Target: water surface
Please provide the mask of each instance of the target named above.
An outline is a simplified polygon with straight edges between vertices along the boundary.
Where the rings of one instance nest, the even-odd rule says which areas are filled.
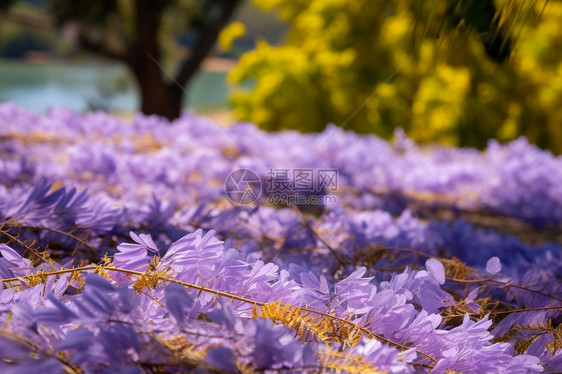
[[[140,104],[135,81],[124,64],[94,60],[66,61],[53,61],[34,63],[21,60],[0,60],[0,101],[11,101],[26,109],[42,115],[53,107],[66,107],[80,112],[98,109],[117,112],[130,112],[138,110]],[[184,107],[202,111],[201,105],[208,109],[214,109],[226,107],[228,98],[228,88],[225,82],[226,72],[216,71],[199,71],[187,89],[189,94],[184,96]]]

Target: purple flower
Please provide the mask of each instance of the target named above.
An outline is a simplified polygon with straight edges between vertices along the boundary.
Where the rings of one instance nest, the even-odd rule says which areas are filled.
[[[497,256],[493,256],[495,257],[490,258],[487,263],[486,266],[486,272],[491,275],[495,275],[501,271],[501,264],[500,260]]]
[[[252,316],[254,303],[280,301],[288,306],[304,306],[354,323],[410,349],[402,351],[376,339],[363,338],[358,345],[340,352],[392,373],[431,371],[432,361],[415,351],[425,352],[437,360],[433,373],[452,371],[492,373],[562,372],[562,352],[549,350],[556,337],[544,327],[561,319],[557,301],[562,297],[560,275],[562,259],[559,242],[531,244],[493,228],[481,228],[456,217],[467,211],[506,215],[534,225],[555,227],[562,222],[562,159],[532,146],[524,139],[504,145],[492,142],[486,151],[442,147],[420,148],[398,131],[395,145],[371,135],[359,135],[331,126],[321,133],[304,135],[296,132],[266,133],[251,124],[237,124],[228,129],[237,142],[207,120],[189,113],[168,126],[161,118],[137,115],[130,125],[105,113],[79,114],[66,110],[56,110],[38,117],[7,103],[0,108],[0,187],[0,274],[3,278],[26,277],[0,285],[0,372],[63,371],[62,359],[86,372],[139,372],[151,366],[181,373],[184,367],[169,365],[183,360],[231,372],[246,367],[257,371],[278,370],[297,372],[304,367],[321,370],[321,361],[340,347],[319,341],[301,342],[295,338],[295,327]],[[338,169],[337,204],[324,204],[324,212],[316,221],[289,207],[233,206],[224,198],[223,183],[232,170],[247,167],[264,177],[270,168]],[[480,312],[482,299],[489,298],[506,309],[537,309],[509,313],[494,321],[473,314],[451,320],[446,313],[452,310]],[[457,257],[476,271],[467,277],[476,283],[448,282],[441,259]],[[78,273],[65,272],[85,259],[96,264],[106,252],[119,273],[108,267],[101,278],[91,270]],[[436,209],[453,211],[450,220],[431,221]],[[29,253],[46,250],[54,261],[48,264]],[[190,287],[155,278],[157,273],[194,286]],[[531,342],[524,354],[516,355],[514,347],[522,348],[522,341]],[[155,269],[149,265],[156,255],[160,257]],[[145,272],[143,279],[128,272]]]
[[[183,286],[173,283],[168,285],[166,289],[166,306],[169,312],[172,317],[179,325],[183,325],[185,318],[185,313],[190,311],[193,304],[193,299],[187,292]]]
[[[231,350],[227,348],[223,347],[217,347],[215,348],[211,348],[207,353],[207,362],[214,367],[218,369],[223,370],[230,372],[237,373],[239,371],[236,365],[235,358]]]
[[[116,266],[135,271],[144,271],[148,267],[149,259],[147,256],[148,250],[154,252],[158,251],[150,235],[140,234],[140,236],[135,234],[134,232],[130,232],[130,236],[137,244],[127,243],[123,243],[117,246],[118,253],[115,254],[114,259],[114,263]]]

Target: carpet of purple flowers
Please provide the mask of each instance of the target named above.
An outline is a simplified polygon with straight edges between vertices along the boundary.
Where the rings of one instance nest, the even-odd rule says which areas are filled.
[[[468,149],[417,146],[398,131],[392,143],[329,126],[323,133],[304,135],[296,132],[266,133],[249,124],[236,124],[225,130],[209,119],[188,114],[170,124],[159,118],[139,115],[127,122],[104,113],[80,115],[60,108],[40,117],[10,104],[1,104],[0,115],[0,373],[175,373],[198,372],[283,373],[351,372],[362,373],[562,373],[562,158],[538,149],[523,139],[503,146],[492,141],[484,152]],[[252,204],[236,205],[225,197],[224,183],[231,171],[246,167],[265,179],[270,168],[338,170],[337,200],[312,213],[301,207],[266,204],[265,195]]]

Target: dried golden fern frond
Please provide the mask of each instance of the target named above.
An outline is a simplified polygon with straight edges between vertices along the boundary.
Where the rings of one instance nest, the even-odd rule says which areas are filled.
[[[284,304],[280,301],[265,303],[260,303],[254,302],[252,318],[267,318],[271,320],[275,323],[282,324],[295,330],[299,341],[305,342],[316,341],[322,341],[327,344],[334,342],[341,344],[340,348],[342,351],[348,347],[352,348],[358,345],[363,337],[370,339],[376,339],[403,350],[410,350],[411,347],[398,343],[381,335],[375,333],[351,321],[348,317],[344,319],[338,316],[315,310],[304,307],[296,307],[289,304]],[[437,362],[433,357],[417,349],[416,352],[435,363]],[[262,310],[258,314],[258,307]],[[317,315],[317,318],[310,315]]]
[[[444,321],[447,326],[458,326],[462,324],[463,318],[465,314],[472,314],[473,312],[471,308],[467,305],[466,300],[461,300],[452,305],[448,306],[441,311],[441,315]]]
[[[311,317],[307,311],[303,313],[301,307],[295,307],[288,304],[282,304],[280,299],[279,301],[267,303],[260,306],[261,312],[257,317],[266,318],[295,330],[299,341],[304,342],[313,341],[311,335],[328,344],[334,341],[335,330],[332,324],[327,321],[322,321],[323,318],[317,317]]]
[[[377,367],[371,364],[366,362],[363,356],[356,356],[349,353],[339,351],[330,347],[329,349],[318,352],[320,362],[323,368],[333,370],[337,373],[362,374],[383,374],[388,372],[379,371]]]
[[[65,274],[70,274],[68,281],[78,283],[78,292],[80,292],[84,282],[84,272],[116,272],[125,274],[129,277],[136,277],[133,288],[138,292],[157,287],[161,283],[173,283],[181,285],[187,289],[199,290],[199,295],[203,292],[213,294],[216,298],[222,297],[251,305],[253,305],[252,318],[267,318],[276,323],[282,324],[296,331],[296,336],[301,342],[322,341],[328,344],[335,342],[341,344],[341,350],[358,345],[362,338],[375,339],[405,351],[412,349],[412,347],[399,343],[371,331],[353,322],[350,317],[342,318],[335,315],[305,307],[293,306],[289,304],[284,304],[280,301],[267,303],[257,301],[226,292],[195,284],[185,282],[172,278],[173,271],[168,269],[158,270],[158,259],[154,258],[145,273],[116,267],[107,260],[103,260],[101,264],[84,266],[77,268],[53,270],[44,272],[44,277],[59,276]],[[25,277],[2,278],[1,282],[12,287],[15,282],[16,286],[20,286]],[[415,350],[433,363],[437,363],[436,359],[421,351]]]
[[[53,270],[56,268],[52,265],[56,262],[50,258],[50,254],[46,248],[42,249],[37,243],[37,239],[31,239],[21,240],[18,238],[23,229],[23,226],[15,220],[11,220],[2,223],[0,226],[0,234],[9,239],[6,241],[1,241],[9,245],[15,243],[24,249],[24,254],[32,263],[43,262],[49,264]],[[10,230],[12,228],[18,229],[18,233],[11,233]]]
[[[517,354],[525,354],[531,343],[532,343],[538,339],[538,338],[546,333],[552,334],[554,340],[546,344],[547,349],[554,355],[555,354],[562,349],[562,324],[558,324],[555,328],[552,324],[552,320],[549,320],[547,324],[538,323],[534,325],[514,326],[510,328],[506,334],[495,339],[494,342],[507,342],[512,340],[516,340],[514,346]],[[524,336],[519,338],[520,334],[525,331],[529,333]]]
[[[453,305],[448,306],[441,311],[441,315],[444,321],[447,326],[457,326],[461,325],[465,314],[468,314],[473,321],[477,321],[482,319],[492,311],[498,307],[499,303],[488,296],[484,298],[473,300],[479,306],[479,310],[475,312],[473,310],[468,304],[466,299],[459,300]]]
[[[111,268],[115,268],[115,267],[112,262],[112,261],[111,257],[110,259],[106,253],[97,266],[96,264],[96,268],[94,272],[99,275],[105,279],[109,281],[111,280],[110,273],[105,269]]]
[[[162,338],[154,335],[152,338],[166,348],[171,355],[177,360],[176,364],[184,365],[187,367],[202,367],[206,361],[206,356],[205,352],[201,351],[200,347],[186,341],[184,336],[181,336],[169,338]]]
[[[154,256],[147,269],[133,284],[133,288],[136,292],[140,293],[146,289],[155,289],[159,283],[168,280],[173,273],[173,271],[168,268],[161,270],[157,270],[158,261],[158,257]]]
[[[466,265],[467,264],[456,257],[450,258],[452,259],[439,258],[439,261],[444,265],[445,271],[446,276],[451,278],[465,280],[471,275],[476,273],[476,269],[470,267]]]
[[[515,351],[519,354],[524,354],[528,349],[530,345],[540,337],[540,335],[531,335],[530,337],[523,339],[518,340],[514,345]]]
[[[357,251],[354,259],[355,263],[359,263],[368,266],[372,265],[376,263],[382,259],[388,257],[391,253],[387,248],[380,246],[373,245],[369,245],[364,248]],[[389,259],[389,262],[392,262],[392,259]]]
[[[555,327],[553,326],[551,318],[546,324],[537,323],[537,325],[525,326],[519,326],[518,331],[530,331],[534,332],[534,335],[526,339],[522,339],[520,344],[521,348],[526,351],[528,347],[532,342],[545,333],[551,333],[554,339],[552,342],[546,344],[546,346],[550,351],[553,355],[562,349],[562,324],[559,324]],[[516,351],[519,352],[517,348],[518,348],[519,341],[515,345]],[[530,340],[530,341],[529,344],[526,344],[526,340]],[[534,339],[530,339],[534,336]]]
[[[552,342],[547,344],[547,348],[550,350],[553,355],[560,350],[562,350],[562,324],[558,324],[556,327],[551,330],[552,335],[553,333],[554,341]],[[550,319],[549,322],[550,327],[552,322]]]
[[[289,328],[295,330],[295,336],[302,342],[321,341],[327,344],[334,342],[341,344],[342,348],[357,346],[363,337],[369,335],[363,329],[351,322],[326,314],[319,314],[313,317],[309,311],[301,307],[288,304],[284,304],[280,301],[268,303],[260,306],[261,313],[257,313],[257,305],[255,305],[252,315],[253,318],[266,318],[271,320],[275,323],[283,324]]]
[[[5,327],[0,327],[0,337],[13,342],[19,345],[24,346],[28,349],[29,354],[32,359],[39,360],[51,358],[56,358],[59,362],[63,364],[62,373],[75,373],[81,374],[86,372],[79,366],[72,364],[67,358],[65,354],[61,352],[56,352],[51,349],[53,348],[45,348],[26,337],[17,333],[11,331]],[[4,363],[13,363],[13,361],[4,358]]]

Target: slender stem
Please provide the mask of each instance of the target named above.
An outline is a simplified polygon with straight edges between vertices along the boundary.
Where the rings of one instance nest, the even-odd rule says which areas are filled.
[[[553,295],[548,294],[539,290],[532,289],[524,286],[518,285],[512,283],[495,280],[491,278],[467,280],[447,277],[446,280],[461,283],[471,284],[488,282],[492,282],[500,284],[506,287],[512,287],[527,291],[536,293],[546,297],[548,297],[558,301],[562,302],[562,299]]]
[[[493,311],[488,314],[495,315],[508,314],[513,313],[517,313],[537,311],[551,310],[562,309],[562,305],[558,305],[560,306],[551,306],[545,307],[529,308],[517,309],[501,311]],[[447,318],[465,317],[463,316],[466,314],[455,314],[451,315],[447,315]],[[480,316],[480,313],[466,313],[467,315],[472,316],[476,316],[476,317]]]
[[[99,267],[95,266],[87,266],[83,267],[68,269],[63,269],[55,271],[46,271],[41,274],[47,276],[60,275],[70,273],[85,271],[91,270],[95,270]],[[17,277],[0,279],[3,283],[7,283],[21,281],[26,281],[26,276],[22,277]],[[109,270],[109,268],[102,268],[105,270]]]
[[[253,300],[235,295],[231,293],[221,291],[202,286],[189,283],[163,276],[158,276],[158,280],[182,285],[188,289],[192,288],[200,292],[205,292],[230,299],[262,307],[268,303]],[[302,311],[312,313],[335,320],[341,323],[358,329],[367,335],[367,337],[373,337],[404,350],[408,350],[413,348],[388,339],[365,328],[355,323],[333,315],[313,309],[305,307],[301,307]],[[71,269],[65,269],[56,271],[42,273],[47,276],[98,269],[98,266],[88,266]],[[146,273],[126,269],[109,267],[103,267],[103,270],[123,273],[131,275],[142,276]],[[16,278],[6,278],[1,281],[5,283],[17,281],[25,281],[25,277],[18,277]],[[438,363],[435,359],[422,351],[415,350],[420,354],[429,359],[434,363]]]
[[[358,329],[365,333],[369,337],[374,337],[387,343],[398,347],[404,350],[408,350],[413,348],[393,341],[386,338],[381,335],[374,333],[367,329],[355,323],[336,316],[309,308],[305,307],[301,307],[301,310],[307,312],[317,314],[329,318],[333,319],[341,323],[346,324],[353,327]],[[429,355],[421,351],[417,350],[416,351],[436,364],[437,362],[435,359]]]
[[[23,247],[24,248],[34,254],[37,258],[46,263],[53,269],[55,269],[55,267],[41,256],[40,253],[29,245],[26,244],[22,241],[16,237],[7,232],[7,231],[0,229],[0,233],[6,236]],[[2,227],[4,226],[3,224]]]
[[[24,229],[34,229],[47,231],[67,236],[73,239],[77,242],[85,247],[94,253],[97,253],[97,249],[88,244],[87,242],[73,234],[72,233],[57,229],[40,226],[31,226],[21,225],[23,226],[18,225],[10,226],[10,225],[7,227],[16,227]]]

